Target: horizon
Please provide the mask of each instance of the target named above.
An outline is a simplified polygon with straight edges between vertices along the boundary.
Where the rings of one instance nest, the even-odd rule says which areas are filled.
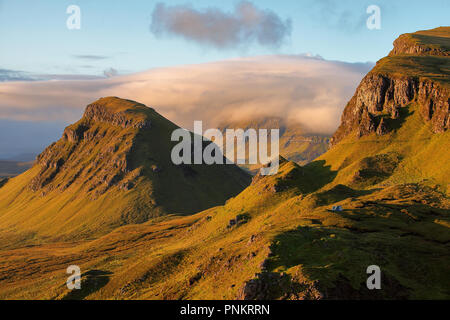
[[[231,1],[226,3],[214,1],[135,1],[126,4],[119,1],[104,3],[83,1],[18,1],[2,0],[0,4],[0,35],[9,49],[0,51],[0,123],[0,135],[10,137],[1,141],[0,159],[20,158],[22,154],[38,154],[47,145],[59,138],[65,126],[78,120],[82,114],[85,106],[103,96],[114,95],[136,100],[153,108],[172,121],[188,129],[196,119],[218,127],[221,118],[229,118],[235,121],[256,113],[261,117],[281,116],[308,133],[331,136],[337,128],[341,112],[361,79],[392,47],[393,40],[400,34],[445,24],[448,2],[435,0],[433,6],[416,3],[406,6],[404,1],[391,2],[385,1],[366,2],[321,0],[285,1],[276,4],[269,1]],[[379,10],[379,25],[369,29],[369,23],[374,15],[373,6]],[[286,76],[286,63],[297,73],[294,77]],[[254,88],[246,89],[246,82],[253,83]],[[220,80],[215,79],[215,72],[221,73]],[[261,80],[268,77],[266,86]]]

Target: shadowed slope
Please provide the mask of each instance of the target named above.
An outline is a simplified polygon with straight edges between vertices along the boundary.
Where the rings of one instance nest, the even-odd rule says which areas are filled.
[[[52,238],[66,236],[80,238],[106,232],[117,226],[129,223],[142,223],[150,218],[171,213],[189,214],[220,204],[243,189],[249,182],[249,177],[235,165],[174,165],[171,160],[171,149],[176,142],[171,141],[171,133],[178,127],[158,114],[152,109],[133,101],[111,97],[101,99],[88,106],[82,119],[64,130],[63,137],[40,154],[34,167],[22,175],[12,179],[0,189],[0,228],[9,234],[15,233],[32,238],[35,234]]]
[[[450,233],[450,202],[443,192],[449,180],[449,133],[445,126],[445,101],[440,100],[446,93],[439,84],[439,90],[421,100],[415,91],[402,90],[410,82],[385,81],[377,77],[382,83],[399,84],[385,87],[362,85],[344,112],[342,125],[335,136],[334,147],[317,160],[303,167],[281,158],[279,172],[272,176],[255,176],[251,185],[224,204],[190,216],[169,216],[162,220],[154,219],[142,224],[122,226],[97,239],[75,243],[56,243],[11,249],[0,250],[0,298],[17,298],[150,299],[449,299],[448,277]],[[87,277],[85,283],[88,287],[77,297],[70,294],[65,286],[67,265],[76,263]],[[366,268],[374,264],[381,268],[381,290],[368,290]],[[14,179],[24,182],[15,184],[19,190],[38,168]],[[427,105],[433,112],[430,118],[424,117],[422,112]],[[394,113],[394,118],[382,117],[387,108]],[[100,271],[103,278],[100,282],[91,281]],[[340,206],[342,211],[332,210],[333,206]],[[393,101],[386,105],[379,101]],[[8,183],[2,188],[12,188]],[[444,71],[441,77],[449,77]]]

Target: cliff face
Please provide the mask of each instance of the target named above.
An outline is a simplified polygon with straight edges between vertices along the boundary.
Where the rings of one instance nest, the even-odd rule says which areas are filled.
[[[450,59],[445,45],[436,48],[409,40],[408,35],[404,35],[394,42],[394,48],[389,57],[380,60],[372,71],[367,74],[357,89],[355,94],[347,105],[341,119],[341,124],[331,140],[331,145],[335,145],[345,137],[353,133],[360,137],[375,132],[380,135],[386,134],[394,128],[389,127],[390,119],[394,120],[400,117],[402,108],[413,102],[418,103],[420,112],[424,120],[429,122],[434,133],[442,133],[450,127],[449,113],[450,91],[449,85],[450,75],[447,70]],[[441,37],[442,42],[450,42],[450,38]],[[434,74],[436,69],[442,71],[437,78]]]
[[[61,139],[48,147],[38,156],[36,162],[40,169],[39,173],[32,179],[29,185],[30,190],[35,191],[40,190],[42,195],[55,189],[63,191],[76,182],[81,181],[85,186],[85,191],[94,192],[95,197],[106,192],[112,185],[117,185],[122,189],[128,190],[134,186],[137,178],[141,175],[142,169],[131,161],[132,152],[136,147],[137,135],[150,128],[151,121],[145,113],[136,113],[135,109],[147,107],[122,101],[129,109],[122,110],[112,107],[109,99],[102,99],[97,102],[87,106],[83,118],[78,122],[69,126],[65,129]],[[92,160],[85,163],[86,158]]]
[[[123,111],[116,112],[112,112],[107,108],[103,105],[99,103],[95,103],[88,105],[85,111],[84,118],[89,121],[93,121],[106,122],[124,128],[132,127],[135,128],[150,128],[150,120],[145,118],[140,119],[133,116],[131,112]]]

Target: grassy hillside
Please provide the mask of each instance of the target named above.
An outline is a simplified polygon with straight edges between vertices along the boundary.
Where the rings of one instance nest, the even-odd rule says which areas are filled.
[[[162,221],[154,220],[140,225],[124,226],[96,240],[73,243],[58,243],[0,251],[0,298],[53,299],[221,299],[254,298],[263,299],[378,298],[450,298],[445,280],[448,271],[449,203],[441,194],[429,188],[414,184],[362,191],[338,185],[327,191],[321,191],[321,182],[312,183],[307,171],[291,162],[284,162],[278,175],[258,179],[242,193],[221,206],[187,217],[169,216]],[[71,264],[80,265],[83,275],[82,290],[70,292],[65,287],[65,268]],[[366,267],[373,264],[379,265],[383,272],[383,291],[370,291],[365,287]],[[330,212],[330,206],[337,203],[345,207],[343,212]],[[229,221],[238,218],[238,222],[232,226]]]
[[[12,243],[16,241],[23,243],[56,239],[79,239],[94,237],[127,223],[141,223],[151,218],[170,213],[189,214],[223,203],[248,185],[250,177],[234,165],[190,165],[174,166],[170,157],[172,147],[176,142],[170,142],[171,133],[178,127],[151,109],[135,102],[114,98],[103,98],[91,105],[101,107],[99,113],[89,116],[89,110],[80,121],[66,128],[63,138],[50,146],[39,156],[35,166],[23,174],[10,180],[0,188],[0,236]],[[150,128],[138,128],[139,123],[150,123]]]
[[[337,174],[332,184],[344,184],[349,186],[361,188],[374,187],[383,187],[397,184],[419,182],[431,186],[435,186],[444,192],[449,192],[450,172],[450,154],[448,150],[450,143],[450,135],[449,131],[439,134],[432,133],[429,123],[425,123],[419,114],[417,104],[413,103],[403,109],[401,117],[395,121],[397,129],[381,137],[374,133],[358,139],[355,135],[350,135],[318,159]]]
[[[398,106],[399,116],[390,118],[381,112],[373,116],[385,119],[391,130],[382,134],[370,131],[364,136],[357,136],[358,127],[350,127],[351,132],[344,131],[343,139],[315,161],[303,166],[281,159],[279,172],[272,176],[255,175],[250,186],[229,198],[225,203],[191,215],[170,214],[162,216],[149,216],[145,223],[120,226],[104,234],[85,231],[110,223],[104,214],[113,215],[128,209],[125,204],[145,202],[152,190],[174,187],[168,181],[144,180],[155,171],[144,166],[142,188],[102,193],[96,199],[78,198],[78,194],[89,194],[84,184],[71,184],[67,191],[49,190],[49,186],[58,184],[58,173],[43,189],[46,193],[44,197],[26,190],[27,183],[42,169],[37,166],[0,187],[0,280],[0,299],[349,299],[450,299],[448,267],[450,263],[450,239],[449,160],[450,136],[444,125],[441,132],[433,131],[431,123],[420,114],[421,102],[413,97],[406,105]],[[79,265],[83,273],[82,290],[70,292],[66,287],[66,268],[73,264]],[[382,273],[381,290],[369,290],[366,285],[367,266],[378,265]],[[35,230],[50,237],[61,231],[82,234],[85,238],[54,239],[37,238]],[[133,148],[136,158],[125,158],[139,167],[140,161],[148,161],[147,147]],[[394,56],[386,61],[403,76],[411,76],[412,69],[404,66]],[[440,68],[425,76],[432,81],[446,82],[449,76],[448,70]],[[172,188],[173,194],[168,193],[158,201],[175,202],[180,191]],[[431,52],[413,48],[412,55],[421,57]],[[86,152],[94,155],[102,152],[100,145]],[[147,210],[136,206],[130,212],[141,214]],[[429,70],[418,58],[418,70]],[[212,180],[213,185],[223,184],[224,179]],[[361,95],[376,96],[373,92],[366,91]],[[341,206],[342,211],[333,211],[332,206]],[[84,166],[89,166],[93,159],[87,158]],[[401,91],[401,84],[391,88]],[[365,125],[356,118],[354,124]],[[381,62],[375,68],[382,68],[385,62]],[[391,76],[394,71],[385,69]],[[210,175],[205,174],[204,184]]]

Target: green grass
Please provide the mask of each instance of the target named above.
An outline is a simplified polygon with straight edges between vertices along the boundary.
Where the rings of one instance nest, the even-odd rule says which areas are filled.
[[[69,128],[75,131],[79,128],[83,128],[85,134],[92,135],[92,139],[82,139],[75,143],[62,138],[45,150],[35,166],[23,174],[8,181],[0,190],[0,233],[11,240],[0,245],[9,245],[16,241],[24,243],[24,234],[30,235],[25,242],[60,240],[71,240],[97,237],[125,224],[145,222],[149,219],[168,214],[191,214],[224,203],[228,198],[237,194],[250,183],[250,177],[235,165],[190,165],[183,167],[173,165],[170,156],[172,147],[176,142],[170,142],[171,132],[178,127],[164,118],[153,110],[135,102],[113,98],[104,98],[95,103],[102,105],[112,113],[121,112],[131,119],[148,120],[152,123],[150,129],[139,129],[132,127],[123,128],[107,122],[93,122],[85,117]],[[122,187],[131,183],[131,188],[126,189]],[[42,164],[49,162],[47,168]]]
[[[400,55],[402,56],[392,56],[386,57],[378,61],[377,64],[371,72],[400,77],[414,77],[420,80],[427,79],[438,82],[447,88],[450,88],[450,79],[448,75],[450,74],[450,60],[448,57],[426,56]]]
[[[89,148],[73,151],[67,144],[56,145],[58,156],[76,159],[70,170],[59,171],[45,188],[45,198],[26,189],[29,181],[41,171],[35,167],[6,183],[0,190],[0,299],[235,299],[244,297],[244,289],[250,281],[263,284],[261,292],[266,299],[450,299],[449,280],[450,202],[448,197],[450,170],[450,132],[435,134],[419,114],[419,107],[415,101],[401,110],[401,118],[393,124],[393,131],[383,136],[369,135],[358,139],[352,134],[314,161],[303,167],[288,161],[281,161],[279,172],[274,176],[255,177],[251,185],[238,194],[228,195],[225,204],[203,202],[210,208],[191,215],[175,210],[189,197],[195,204],[220,195],[210,191],[196,195],[192,188],[222,185],[231,178],[212,167],[198,169],[195,184],[176,168],[164,167],[160,176],[151,168],[167,163],[167,141],[154,140],[174,127],[145,108],[144,114],[154,117],[154,130],[143,133],[130,129],[118,131],[104,124],[92,129],[105,134],[105,139]],[[101,177],[102,167],[93,166],[91,173],[80,173],[81,183],[74,183],[63,191],[49,188],[77,176],[78,169],[89,167],[103,151],[116,146],[134,168],[142,167],[138,188],[123,192],[115,188],[92,199],[84,184],[85,177]],[[447,85],[448,65],[440,59],[405,56],[385,58],[375,68],[375,72],[423,77]],[[83,290],[71,294],[65,286],[67,265],[78,264],[84,275]],[[382,272],[382,290],[369,291],[365,285],[368,265],[379,265]],[[245,217],[244,223],[229,225],[237,217]],[[178,189],[171,179],[177,179],[185,189]],[[341,205],[344,211],[331,211],[333,205]],[[434,29],[432,37],[447,31]],[[134,153],[126,153],[132,145]],[[112,139],[119,136],[121,143]]]
[[[424,46],[429,48],[438,50],[443,51],[450,51],[450,27],[440,27],[434,29],[415,32],[416,33],[405,34],[401,36],[402,40],[409,42],[412,44],[416,44]]]
[[[413,182],[421,182],[428,185],[437,185],[443,192],[448,192],[448,183],[450,175],[450,155],[447,150],[450,142],[450,132],[436,134],[432,133],[429,124],[424,122],[418,111],[418,106],[414,103],[406,107],[409,111],[405,115],[404,123],[396,130],[386,135],[380,137],[375,134],[358,138],[352,133],[316,161],[321,161],[333,171],[338,172],[332,184],[343,184],[356,187],[372,187],[369,179],[362,185],[354,178],[358,172],[366,170],[373,171],[368,173],[374,178],[375,185],[385,186]]]

